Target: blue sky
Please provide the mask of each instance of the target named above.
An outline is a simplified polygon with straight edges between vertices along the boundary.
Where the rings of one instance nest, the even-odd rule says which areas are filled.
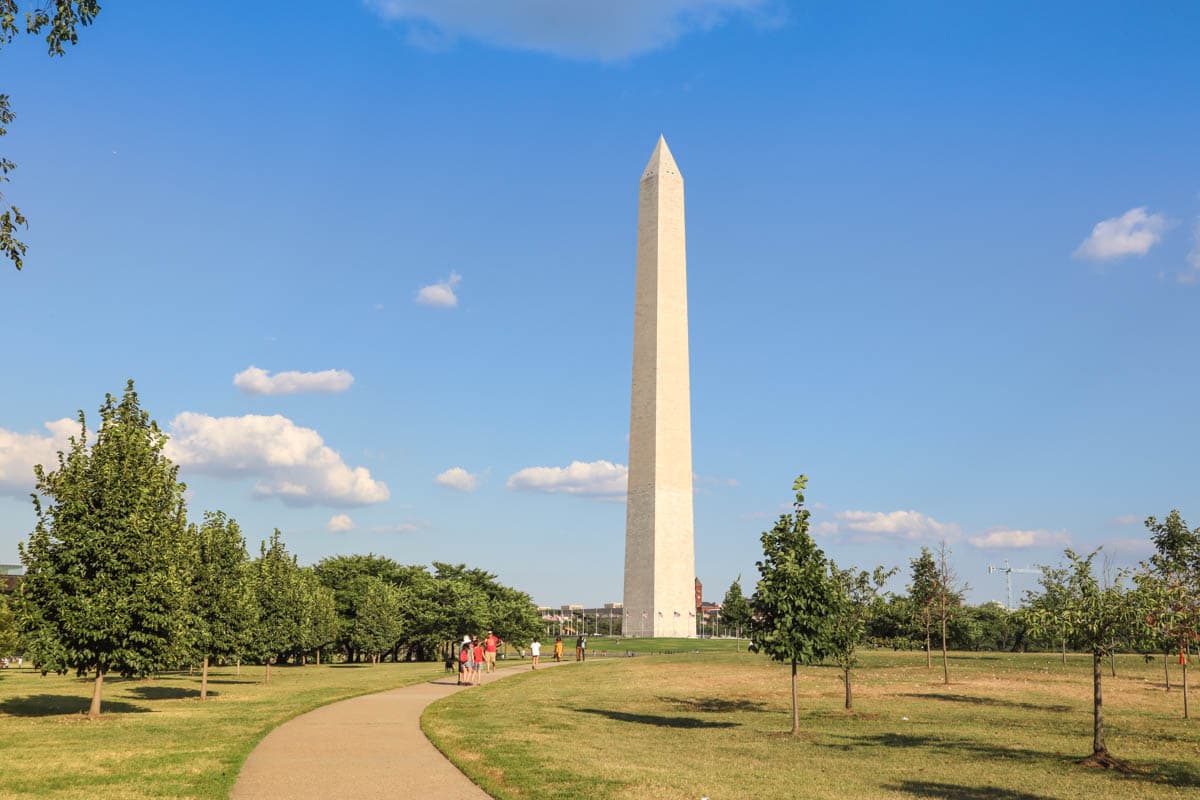
[[[28,466],[52,452],[65,427],[54,423],[136,379],[145,407],[171,432],[195,513],[218,507],[237,517],[254,542],[279,526],[304,563],[335,553],[376,551],[406,562],[465,561],[487,567],[546,603],[620,600],[624,521],[619,485],[627,450],[637,184],[658,135],[665,134],[687,181],[697,572],[715,600],[739,573],[752,585],[761,532],[789,501],[792,477],[807,472],[820,544],[840,563],[899,564],[945,536],[976,601],[1003,597],[1003,580],[985,573],[987,563],[1037,564],[1101,544],[1127,564],[1145,555],[1141,518],[1177,507],[1199,524],[1197,319],[1200,279],[1200,8],[1192,3],[787,3],[768,0],[684,0],[593,3],[355,0],[336,4],[210,2],[201,17],[179,4],[111,3],[65,59],[50,61],[31,39],[0,54],[17,118],[0,151],[20,165],[6,191],[32,220],[25,271],[0,268],[0,332],[6,342],[0,410],[0,561],[10,562],[33,524]]]

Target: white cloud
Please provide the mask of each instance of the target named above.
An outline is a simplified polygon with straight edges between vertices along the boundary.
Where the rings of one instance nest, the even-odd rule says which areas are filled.
[[[1112,521],[1113,524],[1120,526],[1124,526],[1138,524],[1142,522],[1143,518],[1135,514],[1126,514],[1115,517]]]
[[[343,370],[327,370],[316,372],[284,371],[271,376],[267,371],[251,365],[245,370],[235,375],[233,384],[244,393],[252,395],[273,395],[307,393],[336,393],[346,391],[354,381],[352,374]]]
[[[428,306],[445,308],[456,307],[458,303],[458,299],[454,290],[462,280],[461,276],[453,270],[445,281],[429,285],[421,288],[416,295],[415,302]]]
[[[510,476],[506,485],[511,489],[551,493],[558,493],[605,498],[619,498],[625,495],[627,487],[627,466],[601,460],[593,462],[574,461],[566,467],[527,467]]]
[[[1136,207],[1120,216],[1103,220],[1095,225],[1089,237],[1079,245],[1073,255],[1077,258],[1099,261],[1108,260],[1129,255],[1144,255],[1159,242],[1167,226],[1167,219],[1161,214],[1148,214],[1145,207]]]
[[[260,496],[279,498],[289,505],[303,506],[317,504],[337,506],[357,506],[382,502],[388,499],[389,491],[385,483],[373,479],[366,468],[348,466],[337,452],[326,445],[317,431],[297,425],[287,417],[254,415],[216,418],[195,412],[182,412],[171,422],[166,454],[184,469],[225,478],[253,477],[257,479],[255,493]]]
[[[1028,530],[1019,530],[996,528],[979,535],[969,537],[970,544],[983,549],[1000,548],[1017,548],[1065,546],[1070,544],[1070,536],[1066,531]]]
[[[351,517],[345,514],[338,514],[331,517],[326,526],[327,530],[331,532],[346,532],[354,529],[355,525]]]
[[[439,484],[463,492],[472,492],[478,487],[480,478],[461,467],[452,467],[437,475],[435,481]]]
[[[619,59],[666,46],[689,32],[710,30],[736,14],[752,14],[758,20],[777,24],[781,5],[770,0],[528,0],[365,0],[367,6],[384,18],[403,24],[410,44],[436,48],[459,35],[507,48],[532,50],[572,58],[608,60]]]
[[[44,427],[49,433],[45,435],[34,432],[24,434],[0,428],[0,495],[24,496],[33,491],[35,485],[34,466],[41,463],[48,471],[57,467],[57,451],[68,449],[70,436],[79,434],[79,424],[77,420],[65,418],[44,423]]]
[[[857,541],[878,541],[893,539],[913,542],[926,541],[955,540],[961,536],[961,530],[957,524],[939,522],[931,517],[913,510],[900,510],[889,512],[876,512],[849,510],[835,514],[836,522],[819,524],[817,533],[824,535],[848,534]]]

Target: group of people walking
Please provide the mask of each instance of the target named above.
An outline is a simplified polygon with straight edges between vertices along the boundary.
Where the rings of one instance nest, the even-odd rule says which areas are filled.
[[[495,671],[497,648],[502,642],[490,629],[481,641],[477,636],[464,635],[458,654],[458,685],[480,685],[484,672],[490,673]],[[530,652],[533,670],[539,667],[541,643],[539,638],[535,637],[530,644]],[[576,641],[576,661],[586,661],[587,636],[580,635]],[[553,648],[553,657],[555,662],[563,661],[564,645],[563,636],[556,636]]]
[[[482,641],[477,636],[465,635],[459,649],[459,670],[458,685],[480,685],[484,671],[490,673],[495,671],[497,649],[501,641],[490,629]]]

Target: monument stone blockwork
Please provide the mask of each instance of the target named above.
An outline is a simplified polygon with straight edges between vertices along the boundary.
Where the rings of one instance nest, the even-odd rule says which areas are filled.
[[[683,178],[664,139],[660,138],[641,179],[639,201],[624,587],[624,635],[664,637],[695,637],[693,511],[693,480],[691,450],[690,394]]]

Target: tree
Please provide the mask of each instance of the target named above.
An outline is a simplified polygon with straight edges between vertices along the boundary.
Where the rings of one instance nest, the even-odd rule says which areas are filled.
[[[240,529],[236,521],[218,511],[206,513],[202,526],[192,528],[195,561],[192,576],[192,607],[196,651],[202,662],[200,698],[207,698],[210,659],[239,655],[255,617],[252,606],[254,594],[247,580],[248,555]]]
[[[25,13],[24,32],[35,35],[46,31],[45,39],[50,56],[65,56],[64,44],[76,44],[78,40],[78,27],[91,25],[100,11],[99,0],[53,0],[53,11],[49,10],[50,3],[40,4]],[[19,209],[8,202],[4,195],[0,192],[0,254],[9,259],[19,271],[22,267],[26,245],[16,238],[17,227],[28,227],[28,222]],[[21,31],[18,19],[20,12],[18,0],[0,0],[0,47],[10,44]],[[5,135],[15,116],[11,108],[9,95],[0,93],[0,136]],[[8,175],[17,165],[0,155],[0,184],[10,181]]]
[[[941,631],[941,641],[943,661],[944,683],[949,685],[947,635],[947,625],[955,610],[961,606],[965,591],[969,588],[967,584],[960,582],[958,576],[950,562],[951,550],[944,540],[939,544],[934,577],[935,607]]]
[[[937,564],[928,548],[922,546],[919,558],[910,560],[911,582],[908,588],[911,605],[916,621],[923,627],[927,668],[931,668],[931,631],[937,600],[936,582],[937,578]]]
[[[320,650],[337,640],[339,630],[335,596],[333,591],[322,584],[314,571],[307,568],[301,571],[301,593],[304,606],[303,613],[304,621],[301,646],[305,654],[315,651],[317,664],[320,664]]]
[[[1166,686],[1170,689],[1168,659],[1170,651],[1177,650],[1182,667],[1184,719],[1190,717],[1188,691],[1188,658],[1193,644],[1200,640],[1200,528],[1191,531],[1177,509],[1172,511],[1161,523],[1152,515],[1145,521],[1156,550],[1149,563],[1144,563],[1137,580],[1144,605],[1148,611],[1147,620],[1155,642],[1164,651],[1164,671]]]
[[[1042,573],[1038,580],[1042,591],[1037,594],[1027,593],[1027,601],[1030,609],[1040,611],[1045,622],[1044,630],[1049,635],[1058,640],[1061,646],[1062,663],[1066,665],[1067,643],[1067,632],[1062,613],[1065,607],[1070,577],[1070,572],[1067,568],[1043,565],[1041,569]]]
[[[71,438],[68,452],[59,452],[57,470],[47,472],[40,464],[35,468],[37,493],[33,498],[37,522],[28,542],[20,545],[20,557],[27,570],[22,588],[22,626],[34,643],[31,652],[42,669],[95,675],[89,719],[100,716],[103,677],[113,672],[128,677],[144,676],[180,662],[186,656],[190,631],[186,623],[190,583],[184,485],[177,480],[177,468],[162,453],[166,438],[145,411],[141,410],[132,380],[119,403],[109,394],[100,410],[101,426],[94,445],[89,448],[86,421],[80,411],[80,434]]]
[[[253,639],[258,653],[265,663],[264,682],[270,683],[272,665],[278,657],[293,650],[301,639],[299,621],[301,617],[298,567],[294,556],[288,553],[279,530],[275,529],[268,543],[264,542],[260,545],[260,557],[254,562],[253,583],[256,604],[259,610],[259,619]]]
[[[1135,633],[1140,624],[1140,611],[1133,595],[1120,584],[1125,574],[1119,573],[1113,581],[1101,583],[1094,573],[1092,563],[1099,550],[1085,556],[1066,550],[1069,574],[1058,620],[1051,620],[1051,612],[1044,608],[1033,608],[1028,615],[1031,629],[1037,636],[1063,629],[1073,646],[1093,654],[1093,753],[1081,762],[1093,766],[1125,768],[1122,763],[1110,755],[1106,745],[1103,714],[1102,659],[1123,639]]]
[[[378,577],[365,578],[366,584],[362,601],[356,610],[356,616],[350,638],[355,649],[370,655],[373,664],[377,664],[382,654],[390,651],[403,634],[401,612],[404,600],[401,590]]]
[[[732,627],[735,631],[735,636],[740,638],[742,631],[748,629],[751,619],[751,612],[750,605],[743,593],[739,576],[730,586],[723,599],[721,606],[721,616],[727,626]]]
[[[5,596],[0,593],[0,657],[13,655],[18,652],[20,640],[16,617],[11,609]]]
[[[791,664],[792,734],[800,732],[796,680],[798,664],[816,664],[832,653],[831,614],[839,607],[836,592],[828,578],[826,558],[809,533],[810,512],[803,506],[807,478],[801,474],[792,485],[795,495],[794,513],[781,515],[773,529],[762,534],[763,559],[756,563],[760,576],[751,605],[754,617],[751,629],[752,647],[777,661]]]
[[[838,600],[836,612],[832,616],[831,650],[835,661],[842,671],[845,691],[844,709],[852,710],[852,695],[851,672],[858,663],[856,654],[858,646],[862,641],[872,617],[876,615],[881,604],[884,583],[896,573],[896,569],[886,570],[879,565],[871,572],[839,569],[833,562],[829,563],[830,577]]]

